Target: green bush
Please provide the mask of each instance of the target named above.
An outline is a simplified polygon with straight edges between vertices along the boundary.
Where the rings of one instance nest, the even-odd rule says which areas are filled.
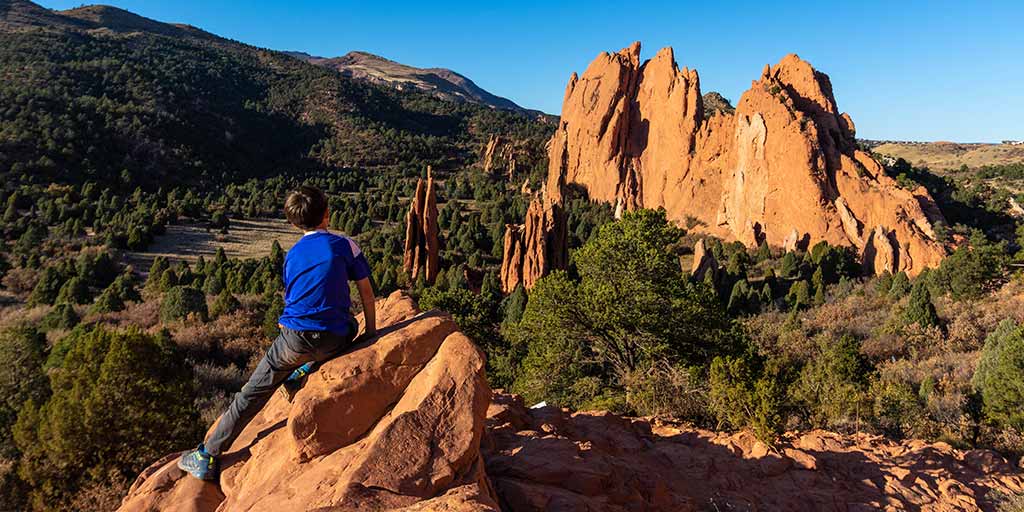
[[[17,451],[11,434],[19,411],[25,403],[30,401],[38,403],[45,401],[49,394],[49,384],[43,371],[44,353],[46,340],[42,333],[31,327],[20,326],[0,329],[0,458],[15,459]]]
[[[783,430],[786,413],[786,388],[789,380],[783,366],[773,361],[765,361],[760,357],[748,355],[744,356],[724,356],[714,358],[710,368],[709,385],[709,412],[718,419],[719,427],[725,426],[735,429],[748,429],[764,442],[771,444]]]
[[[1024,328],[1019,327],[1010,320],[1005,320],[986,338],[977,370],[973,378],[973,384],[981,392],[986,416],[997,424],[1013,427],[1018,430],[1024,430],[1024,409],[1021,405],[1024,401]]]
[[[110,485],[133,478],[150,463],[166,453],[190,444],[201,434],[193,404],[195,393],[192,374],[187,363],[169,339],[147,335],[136,329],[113,331],[100,327],[89,329],[77,329],[65,340],[68,350],[60,365],[60,371],[49,372],[52,393],[48,400],[29,401],[21,410],[14,431],[16,444],[21,454],[18,472],[31,487],[32,507],[36,509],[68,509],[68,502],[76,491],[86,484]]]
[[[88,302],[89,298],[89,290],[84,280],[76,276],[66,281],[60,290],[55,301],[56,303],[81,304]]]
[[[889,297],[895,300],[901,299],[911,292],[912,288],[909,278],[905,272],[901,271],[893,277],[888,293]]]
[[[913,434],[925,416],[925,412],[919,398],[919,394],[907,383],[901,381],[875,380],[869,388],[869,395],[873,397],[873,420],[876,427],[885,434],[895,438],[901,438]]]
[[[1004,278],[1008,254],[1006,242],[990,243],[983,234],[977,233],[971,237],[969,245],[965,244],[959,247],[949,256],[943,260],[938,269],[928,274],[935,286],[944,292],[949,292],[955,300],[972,300],[980,298],[988,291],[992,289]]]
[[[33,305],[50,304],[54,303],[60,291],[64,281],[59,272],[53,267],[47,267],[39,278],[29,297],[28,302]]]
[[[867,413],[867,408],[861,409],[866,383],[866,377],[870,368],[860,353],[859,344],[852,336],[844,335],[837,340],[826,336],[820,336],[817,341],[817,353],[801,370],[799,376],[791,389],[791,395],[800,408],[809,424],[816,428],[826,428],[845,425],[854,416]]]
[[[55,306],[41,321],[41,325],[45,330],[56,329],[71,329],[79,323],[80,319],[73,306],[67,303],[62,303]]]
[[[241,304],[238,299],[227,290],[225,288],[217,297],[213,304],[210,306],[209,313],[212,318],[216,318],[226,314],[228,314],[238,310],[241,308]]]
[[[475,294],[467,289],[459,287],[453,287],[443,291],[432,287],[424,290],[419,299],[419,307],[424,310],[437,309],[451,314],[453,318],[463,332],[477,343],[486,348],[496,336],[492,326],[495,324],[497,304],[492,302],[490,297]]]
[[[266,336],[270,338],[276,338],[280,332],[278,325],[279,320],[284,310],[284,302],[282,294],[274,293],[267,298],[267,307],[263,321],[263,331]]]
[[[205,295],[200,290],[190,287],[176,286],[171,288],[164,294],[161,302],[160,317],[163,322],[170,322],[183,319],[193,314],[206,321],[208,314]]]

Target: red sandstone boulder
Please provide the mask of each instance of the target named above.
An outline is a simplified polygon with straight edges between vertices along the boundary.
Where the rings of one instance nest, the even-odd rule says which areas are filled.
[[[141,474],[121,506],[122,511],[187,510],[203,511],[310,510],[386,510],[428,503],[408,510],[495,511],[494,495],[485,473],[479,449],[491,394],[484,375],[484,354],[457,330],[449,317],[434,313],[419,314],[409,298],[397,292],[379,304],[381,338],[323,365],[309,380],[292,405],[276,395],[224,455],[219,483],[203,483],[176,469],[177,454],[166,457]]]

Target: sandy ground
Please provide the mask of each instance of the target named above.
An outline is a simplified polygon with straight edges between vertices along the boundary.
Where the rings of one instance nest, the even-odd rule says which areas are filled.
[[[127,253],[128,259],[138,271],[146,271],[156,256],[165,256],[170,262],[182,261],[195,262],[201,254],[207,261],[214,257],[218,248],[223,248],[228,258],[249,258],[262,257],[269,254],[274,240],[278,241],[284,250],[288,250],[303,234],[283,219],[232,219],[228,235],[222,235],[216,230],[207,231],[203,225],[168,225],[166,234],[158,237],[146,251]]]

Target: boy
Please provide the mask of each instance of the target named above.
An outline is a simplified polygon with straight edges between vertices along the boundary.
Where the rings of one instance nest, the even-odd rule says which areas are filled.
[[[287,253],[284,265],[285,307],[279,321],[280,333],[232,403],[221,416],[214,430],[197,449],[185,453],[177,463],[181,469],[203,480],[216,479],[218,471],[217,457],[228,448],[244,428],[264,406],[278,387],[284,384],[283,391],[290,402],[314,364],[331,359],[353,343],[358,326],[351,314],[348,281],[356,281],[364,309],[364,332],[360,340],[376,335],[374,292],[369,278],[370,270],[365,257],[354,241],[347,237],[327,232],[329,213],[326,195],[315,187],[303,186],[286,197],[285,212],[290,223],[305,231],[304,235]]]

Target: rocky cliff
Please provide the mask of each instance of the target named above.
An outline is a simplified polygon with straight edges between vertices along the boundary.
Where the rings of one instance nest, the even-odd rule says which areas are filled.
[[[527,289],[532,288],[536,281],[554,270],[566,268],[568,255],[566,214],[562,205],[554,200],[543,190],[529,205],[524,223],[520,225],[507,225],[503,246],[504,250],[500,275],[502,290],[506,293],[511,293],[521,284]]]
[[[410,275],[411,281],[415,282],[422,271],[427,284],[433,284],[439,270],[439,232],[437,203],[435,185],[429,167],[426,183],[422,178],[418,181],[416,191],[406,217],[406,236],[404,248],[403,263],[405,272]]]
[[[559,183],[577,183],[587,189],[592,199],[622,204],[627,209],[664,207],[672,221],[696,220],[700,231],[753,246],[763,240],[778,247],[794,236],[805,246],[822,240],[859,249],[867,271],[915,273],[938,264],[947,252],[934,233],[934,224],[944,219],[926,189],[902,190],[869,155],[857,149],[853,121],[838,110],[829,78],[795,55],[788,55],[775,66],[767,66],[731,112],[723,110],[712,116],[705,114],[698,72],[677,66],[671,47],[660,50],[651,60],[641,63],[639,42],[617,53],[599,55],[581,76],[573,74],[566,89],[560,125],[550,142],[548,190],[558,190]]]
[[[898,442],[863,434],[845,436],[821,431],[786,435],[771,449],[746,433],[720,434],[655,419],[625,418],[605,412],[570,412],[552,407],[527,408],[517,396],[491,392],[486,383],[483,354],[457,329],[451,318],[434,312],[420,313],[408,297],[398,292],[378,302],[381,337],[326,364],[311,376],[292,404],[276,395],[224,455],[220,480],[205,484],[176,469],[177,452],[159,460],[140,475],[121,505],[120,511],[367,511],[386,510],[472,512],[609,511],[682,512],[704,510],[821,510],[962,511],[993,510],[997,494],[1024,493],[1024,473],[992,451],[959,451],[943,443]]]

